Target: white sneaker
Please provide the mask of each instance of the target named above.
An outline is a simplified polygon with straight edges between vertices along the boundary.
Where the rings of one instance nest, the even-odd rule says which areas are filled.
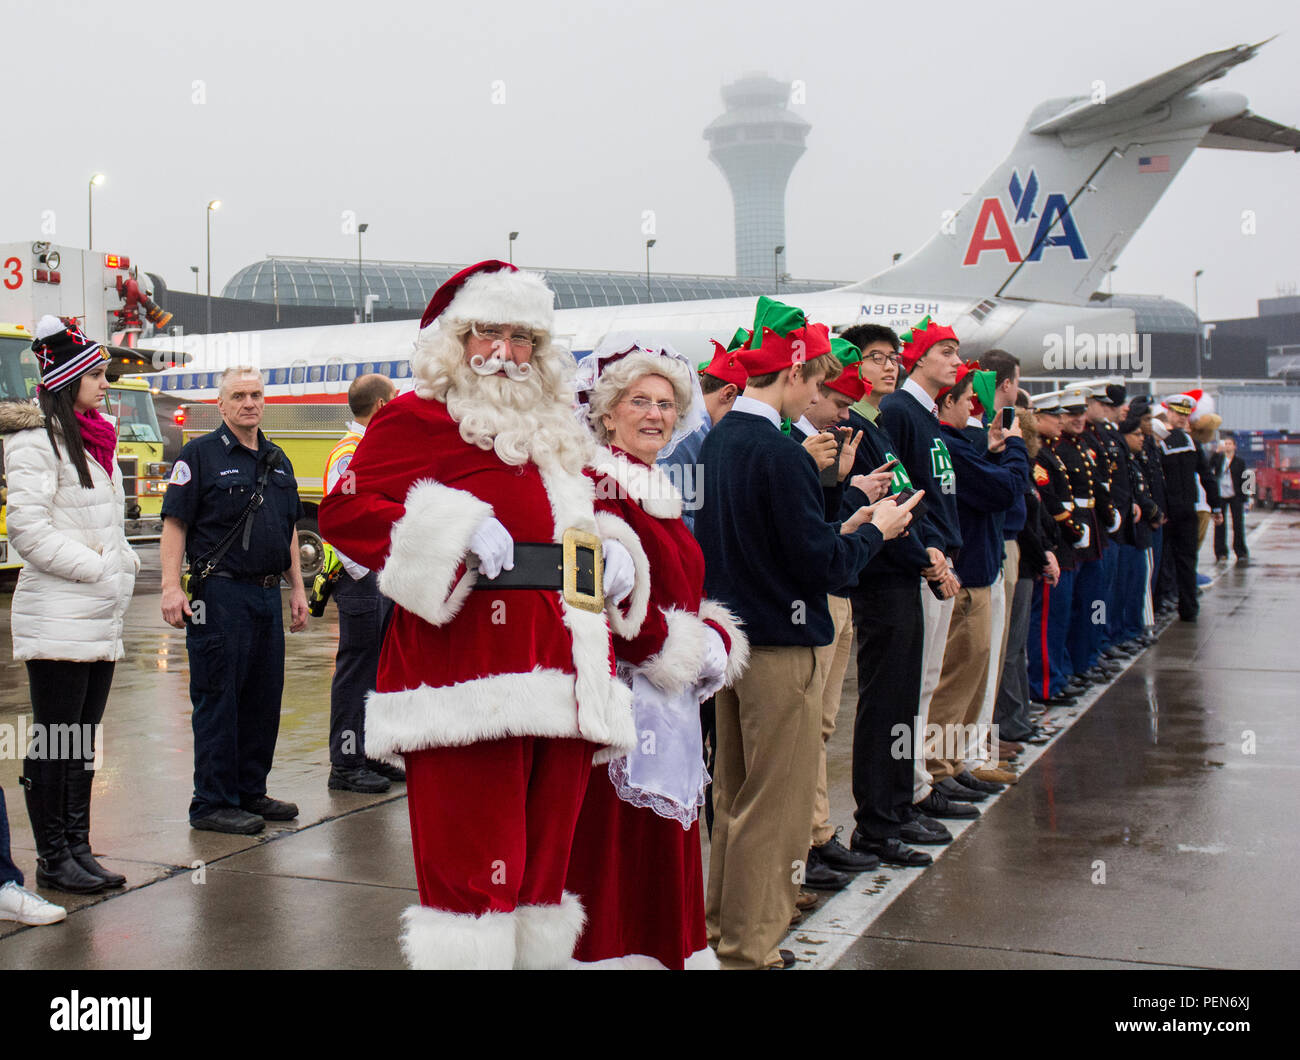
[[[11,920],[27,925],[47,925],[64,920],[67,915],[66,909],[47,901],[35,893],[28,891],[11,881],[0,887],[0,920]]]

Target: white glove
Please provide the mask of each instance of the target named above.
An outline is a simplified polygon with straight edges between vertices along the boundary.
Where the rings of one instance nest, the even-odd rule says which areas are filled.
[[[503,570],[514,570],[514,541],[502,523],[494,517],[488,515],[480,523],[471,536],[468,549],[479,558],[479,571],[488,579],[494,578]]]
[[[695,684],[695,695],[702,702],[717,693],[725,684],[725,673],[727,665],[727,653],[724,641],[714,628],[708,626],[705,641],[705,654],[699,675]]]
[[[706,628],[705,643],[705,654],[699,677],[702,681],[723,676],[726,669],[728,656],[724,640],[714,628],[710,626]]]
[[[1082,526],[1083,534],[1082,538],[1073,544],[1076,549],[1086,549],[1090,543],[1090,524],[1085,522]]]
[[[1118,509],[1114,509],[1113,516],[1112,525],[1107,528],[1107,532],[1112,534],[1118,531],[1122,523],[1122,514]]]
[[[635,584],[635,564],[629,551],[616,539],[602,539],[603,551],[603,593],[606,598],[616,604],[622,603],[631,592]]]

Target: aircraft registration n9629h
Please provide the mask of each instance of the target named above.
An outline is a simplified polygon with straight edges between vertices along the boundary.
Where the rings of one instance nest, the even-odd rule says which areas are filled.
[[[918,251],[885,272],[846,287],[798,296],[809,317],[838,329],[862,322],[879,322],[901,331],[926,315],[953,326],[970,356],[997,345],[1019,356],[1026,376],[1054,371],[1052,335],[1086,340],[1109,357],[1086,367],[1123,373],[1142,368],[1133,312],[1093,300],[1108,270],[1197,147],[1258,151],[1300,151],[1300,131],[1250,113],[1244,95],[1208,84],[1256,55],[1262,43],[1209,53],[1099,101],[1089,97],[1053,99],[1035,106],[1011,152],[980,188]],[[217,373],[230,365],[251,364],[263,371],[268,401],[342,402],[350,379],[371,370],[387,374],[405,388],[410,385],[409,355],[419,322],[400,321],[156,339],[149,346],[164,351],[183,349],[193,356],[190,365],[153,376],[153,383],[172,396],[190,400],[214,400]],[[558,310],[555,336],[579,356],[612,332],[635,332],[705,360],[711,338],[724,340],[754,317],[755,297]]]

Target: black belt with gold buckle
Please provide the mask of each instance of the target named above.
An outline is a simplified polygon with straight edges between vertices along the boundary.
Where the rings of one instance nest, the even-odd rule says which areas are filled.
[[[522,590],[554,590],[563,592],[565,601],[575,607],[597,613],[603,610],[603,552],[600,540],[596,535],[569,528],[565,533],[562,543],[540,543],[518,542],[514,543],[514,570],[502,570],[495,578],[487,579],[480,573],[473,587],[477,590],[511,589]]]

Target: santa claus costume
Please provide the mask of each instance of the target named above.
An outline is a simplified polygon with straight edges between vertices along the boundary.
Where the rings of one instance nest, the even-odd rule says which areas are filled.
[[[602,450],[595,463],[597,509],[629,525],[648,563],[650,591],[647,609],[630,606],[610,613],[619,672],[632,688],[637,744],[629,754],[593,770],[579,818],[566,887],[582,899],[588,918],[574,958],[603,967],[680,969],[718,967],[707,943],[698,812],[708,780],[703,763],[699,703],[743,672],[749,647],[736,616],[717,602],[703,598],[704,562],[702,551],[682,519],[682,497],[663,470],[615,447]],[[689,419],[692,373],[686,361],[657,348],[637,347],[600,365],[608,375],[594,383],[591,415],[599,433],[599,417],[634,380],[653,373],[672,382],[680,410],[679,424]],[[709,658],[709,641],[722,640],[714,661]]]
[[[396,604],[366,715],[366,747],[373,758],[404,759],[420,904],[405,911],[402,948],[413,968],[547,968],[567,964],[584,921],[581,903],[563,888],[574,828],[595,752],[624,753],[634,742],[629,690],[614,676],[609,625],[600,608],[600,539],[615,535],[636,549],[635,534],[613,514],[594,512],[594,483],[583,471],[592,443],[572,414],[572,361],[550,344],[554,296],[540,277],[494,260],[469,267],[439,289],[426,311],[411,360],[416,387],[381,409],[354,455],[347,488],[336,487],[319,508],[322,533],[349,557],[379,572],[379,589]],[[585,533],[596,587],[574,597],[548,581]],[[534,348],[527,369],[495,356],[509,342],[530,340]],[[469,334],[498,337],[492,359],[466,357]],[[520,580],[529,552],[555,560]],[[628,603],[644,608],[648,587],[642,577]],[[607,559],[633,562],[621,546],[605,545]]]

